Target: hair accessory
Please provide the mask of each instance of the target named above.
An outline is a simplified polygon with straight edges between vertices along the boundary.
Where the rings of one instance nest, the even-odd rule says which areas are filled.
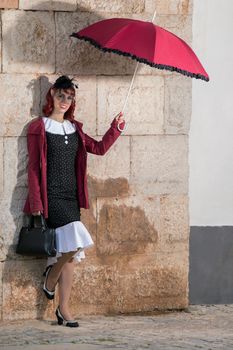
[[[74,76],[71,80],[73,85],[77,88],[79,88],[79,86],[77,82],[76,83]]]
[[[74,76],[71,80],[68,76],[62,75],[64,76],[61,76],[57,79],[53,85],[54,88],[60,89],[64,89],[75,88],[73,87],[78,88],[78,84],[73,82],[74,78]]]

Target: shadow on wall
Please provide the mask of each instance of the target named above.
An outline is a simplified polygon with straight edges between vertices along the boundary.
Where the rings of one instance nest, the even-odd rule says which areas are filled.
[[[34,73],[65,74],[79,74],[84,75],[107,74],[111,75],[122,74],[124,75],[133,73],[136,63],[129,58],[120,56],[112,53],[104,53],[88,43],[70,37],[70,34],[78,31],[84,27],[105,18],[99,14],[92,12],[90,14],[86,8],[79,6],[76,11],[72,11],[74,5],[57,1],[49,1],[40,3],[30,10],[22,11],[8,11],[3,13],[3,66],[4,72]],[[59,8],[64,8],[65,12],[59,11],[34,11],[41,9],[50,8],[51,6]],[[117,15],[111,14],[111,18]]]
[[[53,2],[53,6],[58,5],[67,12],[35,11],[3,11],[3,69],[4,73],[66,74],[109,74],[113,75],[122,74],[130,74],[129,79],[130,80],[136,63],[126,57],[122,57],[109,53],[103,53],[87,43],[68,36],[73,32],[79,30],[83,27],[102,19],[98,14],[90,13],[79,7],[77,11],[70,12],[70,4],[58,2]],[[45,265],[45,261],[38,258],[25,257],[16,255],[15,250],[21,226],[26,223],[28,218],[21,214],[27,193],[27,164],[28,158],[27,154],[26,137],[27,123],[20,134],[14,147],[18,157],[17,170],[17,178],[14,188],[8,192],[11,196],[10,207],[10,219],[11,225],[5,228],[2,261],[7,261],[4,265],[3,278],[4,284],[3,291],[3,318],[13,319],[22,318],[33,317],[32,312],[36,313],[34,317],[41,318],[51,310],[42,298],[42,275]],[[43,104],[44,96],[51,83],[46,75],[40,75],[37,79],[32,79],[26,89],[33,91],[33,102],[27,112],[32,115],[40,115]],[[37,5],[33,10],[39,10],[51,4],[51,0]],[[95,227],[93,207],[91,203],[90,215],[92,228]],[[151,229],[152,235],[154,234],[157,241],[157,232]],[[141,217],[142,212],[136,208],[137,214]],[[126,185],[124,194],[128,193],[128,183]],[[98,185],[98,179],[94,186],[103,186],[102,182]],[[144,240],[150,242],[154,240],[150,237]],[[30,299],[26,294],[26,290],[30,292]],[[6,161],[10,169],[10,159]],[[111,187],[114,186],[114,178],[111,183]],[[33,292],[37,296],[34,302]],[[21,315],[24,310],[26,316]],[[115,183],[118,187],[118,178]],[[34,312],[34,304],[37,306]],[[23,293],[19,292],[23,288]]]

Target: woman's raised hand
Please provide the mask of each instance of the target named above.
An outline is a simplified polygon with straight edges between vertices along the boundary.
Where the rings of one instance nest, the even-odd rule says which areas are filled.
[[[125,130],[125,125],[126,127],[125,122],[125,120],[123,116],[123,112],[120,112],[115,118],[115,119],[117,122],[117,126],[118,130],[122,132],[123,131]],[[123,127],[122,129],[121,127],[121,123]]]
[[[115,118],[118,122],[118,125],[125,121],[123,116],[123,112],[121,112],[118,114],[117,115]]]

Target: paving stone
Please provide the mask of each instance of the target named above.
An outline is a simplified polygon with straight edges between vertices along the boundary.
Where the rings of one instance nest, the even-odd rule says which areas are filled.
[[[215,349],[231,350],[233,345],[232,324],[233,320],[232,305],[190,305],[188,309],[181,311],[171,311],[163,312],[156,310],[150,313],[112,316],[107,317],[102,315],[90,316],[79,316],[78,319],[81,326],[77,329],[70,329],[66,327],[57,326],[54,318],[46,320],[26,320],[7,322],[1,323],[0,332],[0,343],[1,349],[8,350],[18,350],[19,346],[23,346],[26,350],[35,350],[39,349],[50,350],[60,349],[65,350],[69,350],[77,348],[81,350],[127,349],[132,350],[140,350],[144,349],[155,350],[164,350],[187,349],[191,350],[202,349],[206,350]],[[198,313],[205,310],[205,313]]]
[[[3,137],[0,137],[0,193],[2,196],[3,190],[3,186],[4,182],[3,184],[4,179],[3,170],[4,170],[3,165],[3,159],[4,155],[3,154],[4,150],[3,143]]]

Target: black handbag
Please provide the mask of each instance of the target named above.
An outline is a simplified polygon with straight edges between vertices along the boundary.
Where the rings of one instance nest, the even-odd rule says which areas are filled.
[[[16,253],[19,254],[32,256],[36,255],[43,256],[55,256],[57,252],[56,247],[56,236],[54,228],[49,228],[42,214],[38,215],[40,216],[35,216],[31,215],[28,226],[23,226],[20,231],[18,243],[16,249]],[[39,221],[39,225],[35,225],[35,221]]]

